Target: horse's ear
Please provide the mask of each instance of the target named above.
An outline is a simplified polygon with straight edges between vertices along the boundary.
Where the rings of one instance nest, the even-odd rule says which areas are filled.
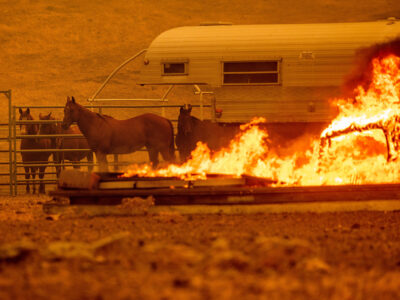
[[[71,101],[69,96],[67,96],[67,102],[70,102]]]
[[[75,103],[75,99],[72,95],[71,100],[72,98],[72,103]]]
[[[22,114],[22,110],[23,109],[19,108],[19,113]]]
[[[41,112],[40,114],[39,112],[39,119],[43,119],[44,117]]]
[[[30,108],[27,108],[26,112],[29,114],[30,114]]]
[[[192,109],[192,108],[191,104],[188,104],[188,112],[190,113]]]

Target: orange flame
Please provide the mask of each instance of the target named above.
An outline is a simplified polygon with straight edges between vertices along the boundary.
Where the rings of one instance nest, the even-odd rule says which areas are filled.
[[[182,165],[171,164],[165,168],[154,170],[149,165],[141,166],[131,166],[123,176],[128,177],[135,175],[140,176],[174,176],[186,179],[203,178],[208,174],[222,174],[234,176],[240,176],[244,174],[271,179],[282,185],[326,185],[400,182],[400,160],[396,161],[397,153],[400,149],[400,109],[399,105],[400,85],[400,58],[391,54],[383,58],[374,58],[373,63],[372,83],[366,91],[359,85],[355,99],[336,99],[335,104],[339,110],[339,114],[322,133],[319,140],[314,140],[304,153],[296,153],[288,157],[281,157],[268,148],[268,133],[259,126],[267,121],[262,118],[255,118],[249,123],[241,126],[239,134],[233,139],[228,147],[213,154],[204,143],[199,142],[196,149],[191,153],[192,158]]]

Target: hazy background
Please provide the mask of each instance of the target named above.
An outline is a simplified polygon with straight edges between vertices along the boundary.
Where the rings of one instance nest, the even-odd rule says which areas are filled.
[[[400,0],[365,1],[305,0],[301,1],[287,0],[272,1],[226,0],[205,0],[201,1],[181,0],[135,0],[91,1],[85,0],[48,1],[42,0],[0,1],[0,90],[12,89],[14,103],[28,105],[64,104],[67,95],[74,95],[78,101],[83,101],[92,95],[111,71],[122,62],[140,50],[147,47],[158,34],[170,28],[186,25],[195,25],[209,21],[224,21],[236,24],[341,22],[378,20],[393,16],[400,17]],[[164,89],[137,87],[135,83],[135,63],[116,77],[100,96],[105,97],[134,97],[162,95]],[[168,98],[172,101],[185,99],[186,94],[178,89]]]

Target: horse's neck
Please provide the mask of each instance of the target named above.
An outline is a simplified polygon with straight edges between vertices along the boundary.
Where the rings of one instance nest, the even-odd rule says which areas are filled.
[[[193,127],[196,126],[202,122],[201,120],[196,117],[192,116],[189,116],[189,121],[187,122],[190,122]]]
[[[63,132],[62,125],[60,123],[56,123],[53,128],[55,133],[58,134],[62,134]]]
[[[39,130],[39,134],[46,134],[44,135],[50,134],[54,134],[58,133],[57,124],[43,124],[41,128]]]
[[[30,124],[28,125],[27,126],[27,134],[30,135],[34,135],[38,134],[39,130],[38,125],[36,124]],[[32,118],[31,120],[33,120]]]
[[[194,116],[190,116],[190,117],[192,121],[198,123],[196,122],[200,122],[202,121],[198,118]]]
[[[93,128],[99,128],[98,126],[106,121],[101,117],[97,114],[82,106],[79,106],[79,118],[77,122],[79,128],[82,133],[86,136],[90,134],[90,129]]]

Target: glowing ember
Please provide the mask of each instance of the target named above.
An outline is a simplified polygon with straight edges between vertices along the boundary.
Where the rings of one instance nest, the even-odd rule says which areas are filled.
[[[366,91],[359,85],[355,99],[336,99],[335,104],[339,110],[339,114],[321,134],[320,140],[314,140],[305,151],[299,151],[288,157],[282,157],[271,151],[267,144],[268,140],[268,133],[259,126],[267,121],[262,118],[255,118],[249,123],[241,126],[241,130],[228,147],[216,153],[212,153],[205,144],[199,143],[191,155],[191,159],[181,165],[170,165],[162,169],[153,170],[150,165],[140,166],[132,166],[123,176],[175,176],[186,179],[203,178],[208,174],[223,174],[235,176],[240,176],[244,174],[271,179],[285,185],[319,185],[381,183],[400,182],[400,160],[396,160],[400,147],[400,108],[399,104],[400,82],[400,58],[392,54],[383,58],[374,58],[373,63],[373,71],[371,84]]]

